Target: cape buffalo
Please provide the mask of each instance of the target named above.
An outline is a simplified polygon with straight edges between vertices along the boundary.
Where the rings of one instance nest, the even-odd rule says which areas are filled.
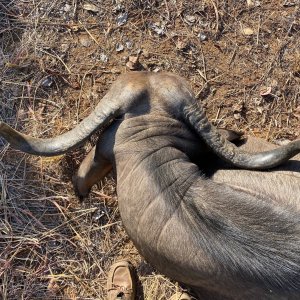
[[[217,130],[207,119],[203,110],[185,80],[173,74],[165,73],[133,72],[122,76],[115,82],[93,112],[71,131],[49,139],[38,139],[21,134],[4,123],[0,123],[0,135],[14,147],[28,153],[47,156],[62,154],[80,145],[99,129],[105,128],[99,138],[96,145],[83,161],[74,180],[75,189],[80,197],[85,197],[93,185],[98,181],[113,167],[116,175],[119,206],[122,220],[128,234],[141,254],[161,272],[178,281],[193,287],[198,295],[204,299],[300,299],[300,161],[299,154],[294,160],[287,161],[300,152],[300,139],[278,148],[260,140],[251,139],[240,148],[229,141],[236,138],[234,132]]]

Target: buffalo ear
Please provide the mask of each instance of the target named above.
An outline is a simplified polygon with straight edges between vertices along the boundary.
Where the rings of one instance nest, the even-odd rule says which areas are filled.
[[[231,142],[236,142],[240,140],[243,135],[243,132],[231,130],[230,129],[218,128],[218,130],[222,135],[224,138]]]

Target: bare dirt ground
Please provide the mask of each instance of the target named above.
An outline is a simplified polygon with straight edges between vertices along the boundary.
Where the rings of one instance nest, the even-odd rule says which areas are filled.
[[[244,131],[248,135],[259,136],[268,140],[296,139],[300,131],[300,0],[246,1],[206,0],[202,1],[164,0],[59,1],[55,0],[1,0],[0,5],[0,119],[25,133],[38,137],[50,137],[67,131],[89,114],[119,74],[136,68],[157,72],[168,71],[177,73],[188,79],[198,99],[204,103],[209,117],[216,125]],[[129,258],[137,268],[140,280],[139,299],[166,299],[182,287],[154,271],[138,254],[124,230],[119,216],[114,180],[109,176],[95,187],[86,201],[81,204],[74,195],[70,178],[94,141],[65,156],[50,158],[31,157],[13,150],[0,139],[0,299],[105,299],[106,274],[110,264],[121,258]],[[135,64],[138,55],[140,64]]]

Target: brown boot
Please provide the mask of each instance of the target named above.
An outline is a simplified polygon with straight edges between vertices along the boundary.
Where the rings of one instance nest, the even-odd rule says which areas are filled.
[[[191,297],[186,293],[182,292],[178,292],[174,294],[169,300],[191,300]]]
[[[111,266],[110,270],[108,274],[107,284],[107,288],[108,300],[135,300],[135,283],[133,271],[133,266],[127,261],[119,261]]]

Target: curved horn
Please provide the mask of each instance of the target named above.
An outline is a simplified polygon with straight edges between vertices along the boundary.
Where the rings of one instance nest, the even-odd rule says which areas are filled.
[[[243,151],[225,139],[208,120],[203,109],[199,104],[196,102],[183,108],[183,117],[187,122],[198,134],[211,149],[221,158],[239,168],[252,169],[266,169],[275,167],[283,163],[300,152],[300,140],[294,141],[286,145],[277,148],[273,150],[257,153],[250,153]]]
[[[33,155],[50,156],[59,155],[77,147],[85,141],[96,131],[104,127],[114,118],[120,113],[120,108],[115,108],[108,104],[110,99],[112,99],[111,95],[108,93],[96,107],[94,111],[72,130],[56,137],[45,139],[34,138],[23,134],[15,130],[3,122],[0,122],[0,136],[7,140],[11,145],[14,148]]]

